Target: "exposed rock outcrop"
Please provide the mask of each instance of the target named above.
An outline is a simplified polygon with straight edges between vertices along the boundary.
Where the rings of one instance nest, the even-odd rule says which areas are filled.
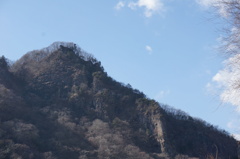
[[[231,159],[237,158],[237,142],[225,132],[221,131],[202,121],[191,117],[178,110],[171,109],[145,97],[143,93],[126,85],[117,82],[107,75],[100,63],[91,55],[85,52],[76,45],[72,43],[55,43],[51,46],[41,50],[30,52],[25,55],[11,67],[6,64],[4,59],[0,60],[0,158],[10,158],[15,159],[19,158],[50,159],[61,159],[70,158],[75,159],[97,158],[101,159],[112,158],[116,159],[131,158],[143,159],[184,158],[198,158],[203,159],[209,156],[215,156],[217,147],[218,159],[232,158]]]

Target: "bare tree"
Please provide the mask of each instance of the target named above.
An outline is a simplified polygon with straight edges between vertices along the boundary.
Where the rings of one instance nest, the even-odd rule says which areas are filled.
[[[240,54],[240,11],[240,0],[218,0],[212,5],[219,11],[217,12],[221,15],[219,16],[224,19],[225,27],[223,28],[224,32],[224,36],[222,38],[222,44],[221,50],[222,52],[227,53],[228,56],[233,56],[237,54]]]
[[[240,93],[240,0],[215,0],[212,6],[214,6],[220,16],[224,21],[223,35],[222,35],[221,39],[220,52],[224,55],[225,55],[227,59],[225,62],[225,68],[219,71],[213,78],[213,80],[217,82],[221,85],[223,89],[221,93],[220,97],[223,102],[231,103],[233,105],[237,106],[237,109],[240,109],[240,101],[239,97]]]

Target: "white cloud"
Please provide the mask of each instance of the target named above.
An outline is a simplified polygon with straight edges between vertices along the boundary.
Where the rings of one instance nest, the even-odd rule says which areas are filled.
[[[217,83],[217,87],[221,88],[222,91],[221,92],[220,97],[223,102],[229,103],[235,106],[237,111],[240,112],[240,69],[240,55],[235,55],[224,62],[226,66],[223,70],[221,70],[214,76],[212,80]]]
[[[170,91],[168,90],[166,91],[161,91],[156,94],[154,98],[154,99],[158,101],[163,99],[165,97],[170,94]]]
[[[240,30],[238,26],[238,24],[237,24],[231,28],[229,37],[228,38],[226,41],[222,40],[223,41],[223,45],[227,46],[226,47],[226,52],[235,53],[239,54],[240,52],[239,53],[240,48],[239,43],[240,39],[239,41],[240,37]]]
[[[216,90],[215,86],[211,83],[210,82],[206,84],[205,88],[208,94],[209,92],[211,95],[215,95],[216,91]]]
[[[123,1],[119,1],[115,7],[116,10],[119,10],[125,6],[125,3]]]
[[[126,3],[124,1],[120,1],[116,4],[115,8],[116,10],[120,10],[122,8],[126,6],[131,9],[133,10],[141,8],[144,8],[144,13],[145,17],[150,17],[154,14],[162,12],[164,9],[164,5],[161,0],[138,0],[134,2],[133,1]]]
[[[146,45],[145,48],[148,52],[150,54],[152,54],[152,50],[153,51],[151,47],[148,45]]]
[[[213,3],[217,0],[196,0],[196,2],[202,6],[207,7],[209,7],[213,5]]]
[[[227,17],[227,9],[225,4],[224,6],[223,0],[196,0],[197,3],[202,6],[206,8],[213,7],[217,8],[220,15],[224,17]]]
[[[236,126],[237,122],[236,124],[237,121],[235,120],[233,120],[227,123],[227,127],[231,129],[234,129],[238,128],[238,129],[240,128]],[[239,122],[239,124],[240,124],[240,123]]]
[[[236,140],[240,141],[240,134],[233,134],[233,136]]]
[[[227,37],[227,41],[223,40],[226,38],[222,37],[218,38],[217,40],[220,44],[220,48],[223,47],[226,54],[232,54],[232,56],[224,62],[225,66],[224,69],[220,70],[213,78],[213,81],[217,83],[220,88],[221,86],[222,90],[220,96],[221,100],[224,102],[229,103],[235,106],[236,106],[236,111],[240,113],[240,62],[240,51],[239,53],[240,48],[239,44],[240,34],[240,29],[237,28],[233,26],[230,31],[230,35]]]
[[[211,75],[211,70],[206,70],[205,72],[207,75]]]
[[[160,12],[164,10],[164,5],[161,0],[139,0],[136,2],[130,2],[128,5],[128,7],[132,9],[141,8],[141,7],[145,8],[144,14],[146,17],[150,17],[155,13],[156,13]]]
[[[240,140],[240,129],[239,124],[240,126],[240,121],[238,120],[234,120],[230,121],[227,125],[227,126],[230,130],[231,128],[233,132],[237,132],[233,134],[232,134],[235,139]]]

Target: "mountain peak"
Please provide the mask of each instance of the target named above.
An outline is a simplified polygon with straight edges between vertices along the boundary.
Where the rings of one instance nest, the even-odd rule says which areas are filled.
[[[84,51],[84,50],[80,48],[77,44],[70,42],[54,42],[49,46],[38,50],[34,50],[27,53],[20,59],[15,63],[21,65],[29,61],[34,61],[38,62],[47,57],[53,53],[61,49],[66,48],[71,49],[76,55],[80,56],[83,60],[88,61],[95,61],[93,55]]]
[[[8,63],[6,58],[3,56],[0,58],[0,68],[7,68],[8,67]]]
[[[126,158],[151,159],[177,159],[184,158],[189,159],[194,157],[198,159],[211,158],[217,154],[219,159],[228,158],[235,159],[237,155],[237,142],[225,132],[220,131],[212,126],[200,120],[190,117],[183,112],[166,107],[154,101],[147,98],[143,93],[130,87],[120,83],[109,77],[100,64],[92,55],[85,52],[74,43],[56,42],[48,47],[42,49],[29,52],[18,61],[4,74],[0,74],[0,99],[0,158],[31,158],[42,159],[49,158],[63,159],[67,158],[78,159],[94,158],[99,159],[113,158],[118,159]]]

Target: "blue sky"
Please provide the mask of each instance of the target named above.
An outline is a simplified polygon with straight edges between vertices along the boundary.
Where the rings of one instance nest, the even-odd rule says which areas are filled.
[[[219,93],[211,88],[212,79],[219,70],[223,68],[222,62],[224,59],[217,53],[216,49],[219,44],[218,40],[221,34],[218,30],[222,26],[221,21],[212,19],[211,11],[208,7],[208,0],[111,0],[94,1],[86,0],[38,0],[34,1],[30,0],[0,0],[0,55],[3,55],[12,60],[16,60],[29,51],[46,47],[56,41],[60,41],[73,42],[77,44],[83,49],[92,54],[101,62],[108,74],[118,81],[131,84],[133,88],[136,88],[145,93],[148,97],[182,110],[195,117],[201,118],[212,124],[216,125],[234,134],[240,133],[236,126],[239,122],[239,113],[235,112],[235,107],[222,103],[219,97]]]

